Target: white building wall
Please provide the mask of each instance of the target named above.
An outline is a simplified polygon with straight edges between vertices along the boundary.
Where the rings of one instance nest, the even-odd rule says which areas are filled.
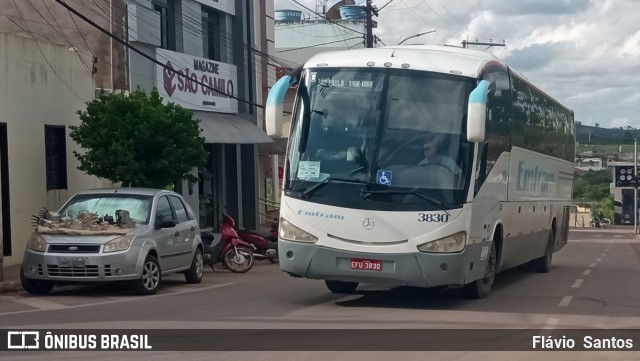
[[[76,111],[85,108],[85,102],[93,99],[95,93],[92,77],[76,55],[65,47],[35,41],[30,38],[0,32],[0,118],[0,123],[7,123],[8,141],[9,177],[12,255],[4,257],[4,266],[20,264],[27,241],[33,230],[30,217],[42,208],[57,209],[71,195],[79,190],[103,187],[103,182],[94,177],[88,176],[77,169],[78,162],[73,154],[74,150],[80,150],[69,136],[68,124],[80,124]],[[46,186],[44,131],[44,124],[51,125],[65,125],[67,137],[66,144],[67,158],[68,190],[47,191]]]

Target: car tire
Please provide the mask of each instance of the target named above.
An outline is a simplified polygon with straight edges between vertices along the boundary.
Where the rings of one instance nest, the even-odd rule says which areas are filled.
[[[161,279],[161,270],[158,262],[156,258],[152,255],[147,255],[144,262],[142,269],[142,274],[140,278],[133,283],[135,292],[141,295],[148,295],[156,293],[160,283]]]
[[[53,287],[53,283],[49,281],[30,279],[25,276],[23,271],[21,269],[20,277],[22,288],[26,291],[31,294],[38,295],[43,295],[48,293]]]
[[[343,294],[349,294],[354,292],[358,286],[358,282],[350,282],[340,281],[324,280],[327,287],[332,293]]]
[[[498,264],[497,259],[498,261],[497,251],[495,245],[495,241],[491,242],[489,257],[487,263],[484,277],[466,284],[463,289],[464,296],[469,299],[482,299],[488,297],[492,289],[497,271]]]
[[[184,275],[187,283],[192,284],[196,284],[201,282],[203,277],[204,262],[202,249],[197,247],[189,270],[185,271]]]
[[[554,240],[553,231],[551,231],[548,237],[547,243],[545,248],[545,252],[543,256],[530,262],[534,271],[538,273],[549,273],[551,269],[552,257],[553,256]]]

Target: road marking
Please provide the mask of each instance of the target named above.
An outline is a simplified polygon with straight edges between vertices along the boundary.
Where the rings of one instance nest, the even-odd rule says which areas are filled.
[[[579,288],[583,282],[585,280],[581,279],[577,279],[573,284],[571,287],[574,288]]]
[[[591,270],[585,270],[582,274],[582,275],[586,276],[590,274],[591,272]]]
[[[549,318],[546,322],[542,329],[554,329],[557,324],[558,324],[559,320],[560,319],[553,318]]]
[[[559,305],[561,307],[567,307],[570,303],[572,300],[573,296],[564,296],[560,302]]]
[[[601,262],[602,260],[602,258],[598,258],[597,257],[596,262]]]
[[[591,263],[589,267],[592,268],[596,267],[597,263]]]
[[[23,298],[21,299],[17,299],[12,302],[14,302],[26,305],[35,308],[42,310],[53,310],[65,308],[68,306],[41,298]]]
[[[617,234],[613,236],[616,238],[621,238],[625,236],[623,235]]]
[[[58,304],[51,302],[49,303],[62,306],[57,308],[72,309],[104,305],[129,301],[135,301],[172,296],[206,290],[224,287],[235,284],[232,281],[227,283],[219,284],[195,289],[183,290],[176,292],[140,296],[134,297],[124,297],[120,299],[111,299],[107,301],[68,306]],[[45,311],[54,309],[52,308],[43,308],[30,305],[30,306],[38,308],[34,310],[28,310],[8,312],[0,312],[0,316]],[[40,300],[42,299],[30,298],[19,299],[13,301],[25,304],[24,300]]]
[[[603,253],[602,252],[601,257],[605,257],[606,255],[606,253]]]

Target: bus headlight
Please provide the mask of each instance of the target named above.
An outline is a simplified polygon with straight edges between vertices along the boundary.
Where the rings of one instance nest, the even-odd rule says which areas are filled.
[[[466,232],[458,232],[458,233],[436,240],[425,243],[417,246],[418,250],[422,252],[431,253],[448,253],[459,252],[463,250],[466,244]]]
[[[283,218],[281,218],[279,228],[279,235],[282,239],[290,241],[308,243],[315,243],[318,239],[318,238],[309,233],[306,232],[293,225],[289,222]]]
[[[129,248],[134,237],[133,235],[125,235],[116,238],[110,241],[105,244],[103,249],[103,253],[107,253],[126,250]]]
[[[46,250],[47,244],[43,237],[37,233],[33,233],[28,241],[27,246],[28,249],[36,251],[43,252]]]

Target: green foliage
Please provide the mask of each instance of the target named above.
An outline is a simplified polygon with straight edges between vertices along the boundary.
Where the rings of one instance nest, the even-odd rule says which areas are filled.
[[[612,220],[614,219],[614,198],[610,195],[601,201],[602,202],[597,203],[592,207],[591,212],[593,218],[597,218],[601,212],[603,217]]]
[[[601,212],[605,218],[613,219],[613,199],[610,193],[610,184],[612,181],[612,175],[611,170],[601,170],[595,171],[591,170],[580,176],[576,176],[573,187],[573,198],[574,202],[584,205],[591,205],[591,211],[594,218]]]
[[[573,197],[574,201],[584,204],[586,203],[599,202],[609,196],[610,192],[609,186],[612,180],[612,175],[610,170],[605,170],[593,171],[591,170],[581,176],[576,176],[573,187]]]
[[[70,137],[85,150],[86,154],[74,153],[80,164],[79,169],[89,174],[108,179],[114,182],[121,182],[124,186],[163,188],[180,178],[194,178],[190,173],[193,168],[204,164],[206,160],[206,153],[197,120],[193,118],[192,112],[172,103],[164,105],[156,88],[148,95],[142,90],[138,89],[129,95],[104,93],[98,98],[87,103],[86,110],[76,112],[80,115],[81,125],[71,127]]]

